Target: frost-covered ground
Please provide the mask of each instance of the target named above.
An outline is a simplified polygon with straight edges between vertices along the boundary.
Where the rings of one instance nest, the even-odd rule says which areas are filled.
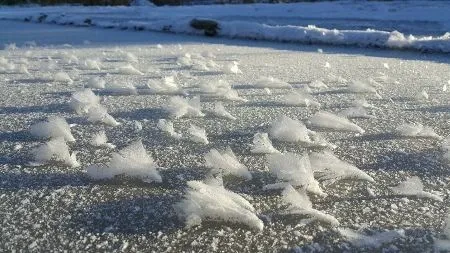
[[[140,6],[136,7],[90,7],[72,6],[12,8],[8,7],[0,8],[0,19],[15,20],[82,26],[94,26],[108,28],[131,29],[196,34],[203,34],[202,30],[193,29],[189,24],[193,18],[214,19],[218,24],[217,35],[225,37],[294,42],[377,47],[426,51],[450,52],[450,1],[419,1],[390,1],[386,2],[346,1],[310,3],[230,5],[163,7]]]
[[[450,68],[448,55],[366,49],[312,46],[198,37],[147,32],[109,30],[0,21],[0,44],[15,42],[20,48],[10,44],[0,52],[0,67],[0,248],[4,251],[16,250],[33,251],[152,251],[159,252],[202,251],[243,252],[295,250],[333,252],[353,251],[432,252],[436,239],[446,239],[441,233],[448,213],[450,172],[446,158],[447,144],[441,138],[450,135],[449,121],[450,103],[448,91]],[[254,133],[267,132],[276,150],[302,155],[322,150],[301,131],[303,125],[294,120],[300,120],[335,146],[334,155],[366,172],[363,180],[339,180],[328,185],[321,183],[323,194],[308,194],[313,206],[308,206],[307,193],[298,194],[294,189],[263,190],[277,181],[276,176],[286,179],[284,172],[302,167],[300,161],[289,168],[281,154],[269,157],[251,152]],[[214,183],[190,183],[192,198],[208,202],[193,190],[201,188],[210,198],[209,216],[220,215],[210,208],[233,207],[225,216],[235,211],[237,223],[203,220],[202,225],[188,228],[176,212],[187,189],[187,181],[210,179],[210,167],[219,169],[230,168],[237,170],[222,179],[225,188],[244,198],[231,197]],[[30,127],[50,116],[66,118],[75,141],[66,143],[81,165],[73,168],[69,157],[62,163],[36,161],[32,149],[47,141],[32,135]],[[101,181],[92,180],[89,176],[104,176],[95,173],[96,165],[106,164],[113,172],[129,165],[139,177],[146,168],[153,171],[156,163],[162,182],[153,173],[149,184],[137,178],[122,177]],[[162,91],[189,97],[200,96],[201,112],[196,111],[195,98],[188,110],[165,109],[175,95],[157,95]],[[72,94],[88,85],[103,86],[92,77],[104,78],[106,89],[93,90],[101,101],[78,94],[79,100],[70,102]],[[88,112],[100,102],[120,125],[110,127],[97,121],[110,122]],[[339,165],[348,170],[348,165],[314,153],[309,156],[314,167]],[[358,128],[342,120],[327,124],[332,118],[324,114],[314,115],[319,111],[368,117],[350,119]],[[192,124],[205,129],[209,145],[187,138]],[[71,140],[63,123],[55,123],[61,130],[46,132],[35,126],[33,132],[40,136],[50,135]],[[358,110],[345,111],[363,97],[375,108],[367,108],[369,116]],[[160,119],[172,120],[175,131],[184,137],[163,132]],[[133,143],[133,150],[121,153],[123,160],[117,155],[110,161],[111,154]],[[205,155],[214,148],[221,152],[215,157],[205,164]],[[217,100],[235,119],[216,112]],[[110,145],[101,137],[92,143],[92,137],[104,130]],[[418,123],[433,128],[435,133],[418,125],[410,126],[403,123]],[[286,215],[286,202],[291,203],[290,211],[301,215]],[[138,139],[154,160],[143,154]],[[393,188],[408,179],[411,185]],[[58,144],[55,153],[61,153],[65,146]],[[176,117],[184,113],[203,117]],[[284,114],[283,123],[271,124]],[[295,138],[305,141],[297,143],[285,142]],[[291,178],[306,179],[293,173]],[[192,209],[203,218],[209,217]],[[234,155],[225,150],[230,146]]]

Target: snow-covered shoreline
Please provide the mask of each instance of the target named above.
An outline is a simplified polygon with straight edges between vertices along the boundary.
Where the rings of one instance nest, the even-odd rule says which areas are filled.
[[[450,11],[450,4],[439,1],[432,4],[418,1],[410,6],[398,1],[390,3],[368,3],[362,4],[343,2],[338,3],[292,4],[269,5],[265,4],[244,5],[161,7],[90,7],[72,6],[16,8],[0,8],[0,19],[26,21],[81,26],[93,26],[101,28],[111,28],[156,31],[200,35],[204,34],[203,30],[196,30],[190,26],[190,22],[196,18],[214,20],[218,25],[217,35],[222,37],[313,44],[324,44],[346,46],[373,47],[450,53],[450,20],[444,12]],[[425,32],[414,29],[423,23],[435,27],[442,31],[442,35],[414,35],[410,35],[396,31],[385,31],[382,26],[371,29],[364,29],[358,26],[342,26],[350,29],[323,28],[313,25],[296,25],[301,19],[306,20],[310,19],[315,20],[336,20],[353,22],[356,20],[381,21],[399,25],[392,25],[393,29],[405,26],[402,22],[411,22],[409,29],[421,34]],[[278,21],[285,16],[289,21]],[[260,20],[266,18],[274,20]]]

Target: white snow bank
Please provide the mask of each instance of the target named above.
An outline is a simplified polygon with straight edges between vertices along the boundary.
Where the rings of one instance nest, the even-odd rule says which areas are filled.
[[[389,243],[397,239],[405,236],[405,231],[401,229],[397,230],[393,230],[372,234],[374,235],[365,235],[357,231],[352,230],[347,228],[339,228],[338,230],[342,236],[354,246],[362,248],[378,248],[385,244]]]
[[[262,77],[257,80],[256,81],[253,86],[255,88],[272,88],[276,89],[291,88],[293,87],[288,83],[278,79],[271,76],[267,76],[269,77]]]
[[[90,108],[98,106],[100,102],[100,98],[93,93],[92,90],[88,89],[83,89],[85,90],[74,92],[72,95],[70,100],[69,105],[77,114],[83,114],[88,112]]]
[[[79,162],[76,159],[76,151],[70,154],[68,145],[66,143],[63,137],[58,137],[48,141],[47,143],[41,145],[36,148],[34,148],[31,152],[34,157],[34,162],[32,162],[32,165],[39,165],[47,163],[52,161],[61,162],[68,166],[72,167],[76,167],[80,166]]]
[[[371,46],[375,47],[401,49],[410,49],[423,51],[450,52],[450,32],[440,36],[423,36],[405,35],[397,31],[388,32],[371,29],[363,30],[344,30],[320,28],[313,25],[304,26],[282,25],[271,25],[248,21],[234,21],[216,20],[220,28],[217,32],[218,36],[263,40],[290,42],[297,42],[309,44],[320,43],[318,44],[351,45],[365,47]],[[191,18],[199,16],[220,17],[226,15],[236,17],[236,6],[224,6],[212,13],[210,9],[198,8],[181,8],[174,14],[173,9],[149,8],[147,14],[143,16],[144,10],[136,13],[136,9],[120,10],[126,18],[117,19],[114,9],[107,9],[98,16],[98,12],[83,9],[78,12],[71,11],[72,13],[56,8],[48,8],[48,13],[44,10],[36,8],[29,11],[12,11],[9,7],[3,13],[4,18],[16,20],[28,19],[34,22],[43,22],[60,24],[87,25],[109,28],[113,27],[123,29],[123,28],[193,34],[204,34],[204,31],[195,29],[190,26]],[[263,17],[279,15],[275,17],[291,16],[295,14],[302,13],[309,17],[307,11],[314,7],[297,4],[288,4],[290,5],[275,7],[283,9],[281,13],[272,11],[274,6],[267,7],[262,5],[258,7],[242,6],[244,13],[250,12],[253,17]],[[338,19],[348,18],[350,13],[354,12],[359,19],[372,15],[358,9],[354,9],[338,14]],[[326,13],[328,19],[330,14],[335,12],[335,8],[330,8],[329,11],[313,10],[320,19]],[[241,73],[236,65],[227,66],[225,71],[231,73]],[[448,9],[443,8],[446,12],[439,13],[439,21],[448,14]],[[403,19],[411,20],[411,16],[417,14],[404,14]],[[388,20],[396,20],[392,13],[388,13]],[[433,20],[437,18],[427,14],[427,18]],[[84,22],[87,18],[91,21],[88,25]],[[42,14],[46,14],[46,18],[42,20]],[[334,7],[342,9],[344,5]],[[291,6],[297,6],[293,12]],[[389,7],[384,7],[380,9],[392,9]],[[115,15],[107,16],[108,12]],[[175,14],[177,18],[170,18]],[[449,21],[444,18],[444,23]],[[225,14],[223,8],[227,9]],[[415,11],[424,12],[417,9]]]
[[[314,172],[315,178],[326,185],[335,183],[336,181],[344,179],[354,179],[365,180],[371,182],[375,182],[373,178],[363,171],[359,169],[355,166],[338,158],[330,151],[324,151],[320,152],[314,152],[309,155],[311,166]]]
[[[352,132],[356,132],[361,134],[365,132],[362,128],[343,117],[324,111],[320,111],[314,115],[309,119],[309,124],[314,127],[333,130],[337,131]]]
[[[200,97],[194,97],[190,99],[188,98],[184,98],[177,96],[175,97],[170,98],[168,105],[166,105],[165,110],[174,118],[180,118],[184,116],[191,117],[203,117],[204,115],[201,111]]]
[[[91,145],[98,147],[105,147],[113,149],[115,148],[115,145],[108,143],[108,140],[105,131],[100,131],[100,132],[92,136],[92,138],[90,142]]]
[[[419,123],[406,123],[400,125],[396,128],[394,132],[399,135],[401,136],[412,137],[423,137],[432,138],[440,140],[443,138],[437,134],[431,127],[425,126]]]
[[[251,145],[251,151],[252,153],[263,154],[267,154],[280,153],[280,151],[279,151],[273,147],[272,143],[269,138],[267,133],[255,133],[254,137],[253,138],[253,145]]]
[[[217,151],[216,149],[212,149],[204,156],[205,160],[205,166],[214,169],[219,170],[225,175],[230,174],[244,178],[247,180],[251,180],[252,176],[247,167],[241,163],[239,161],[229,146],[225,151],[221,152]]]
[[[314,179],[313,170],[307,153],[305,153],[301,156],[297,154],[288,152],[283,154],[272,154],[268,156],[268,166],[271,172],[279,179],[283,181],[296,187],[300,187],[305,189],[310,192],[319,195],[324,196],[325,194],[320,187],[318,182]],[[277,188],[276,187],[281,185],[283,189],[287,184],[275,184],[273,185],[268,185],[264,188],[269,189]]]
[[[187,227],[197,226],[201,224],[203,220],[220,221],[235,223],[241,223],[259,231],[263,230],[264,226],[263,222],[256,216],[254,207],[245,199],[239,195],[226,189],[221,186],[213,185],[209,185],[199,181],[189,181],[187,183],[188,187],[183,200],[175,205],[175,208],[180,219],[184,220]]]
[[[108,165],[92,165],[86,168],[87,175],[93,179],[99,180],[104,179],[110,179],[118,175],[123,175],[138,178],[145,182],[163,182],[161,177],[156,169],[157,167],[152,158],[145,149],[141,141],[135,141],[128,146],[122,149],[118,152],[114,152],[112,155]]]
[[[284,203],[288,205],[288,207],[284,214],[299,215],[304,215],[309,216],[315,219],[331,225],[332,226],[339,226],[339,221],[334,217],[330,215],[317,210],[312,207],[312,203],[304,190],[300,190],[298,191],[289,185],[282,191],[282,198]]]
[[[391,190],[396,194],[401,195],[416,196],[420,198],[428,198],[441,202],[443,202],[443,198],[437,195],[423,190],[424,186],[419,177],[415,176],[410,178],[409,178],[405,181],[400,183],[399,185],[395,187],[391,187]]]
[[[33,124],[30,128],[30,133],[34,136],[41,138],[54,138],[61,137],[65,140],[71,142],[75,141],[75,139],[71,133],[70,127],[64,118],[56,116],[50,116],[46,121],[40,122]]]
[[[179,139],[183,136],[179,133],[175,132],[173,125],[174,124],[170,121],[165,119],[160,119],[157,124],[158,129],[159,129],[164,132],[165,132],[170,136],[176,139]]]
[[[88,116],[87,120],[92,123],[102,123],[106,125],[113,126],[117,126],[121,124],[118,122],[108,113],[106,108],[100,105],[98,105],[98,106],[90,108],[87,115]]]

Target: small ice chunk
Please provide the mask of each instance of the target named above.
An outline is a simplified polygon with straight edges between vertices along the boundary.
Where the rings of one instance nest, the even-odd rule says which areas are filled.
[[[401,229],[397,230],[393,230],[377,233],[369,236],[353,230],[346,228],[339,228],[338,230],[343,237],[350,242],[353,246],[361,248],[378,248],[385,244],[389,243],[397,239],[405,236],[405,231]]]
[[[54,138],[61,137],[65,140],[71,142],[75,141],[75,139],[71,133],[70,127],[64,118],[57,116],[51,116],[45,121],[40,122],[33,124],[30,128],[30,133],[34,136],[41,138]]]

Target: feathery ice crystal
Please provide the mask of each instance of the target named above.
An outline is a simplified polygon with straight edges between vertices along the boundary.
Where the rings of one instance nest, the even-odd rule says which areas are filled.
[[[318,182],[314,178],[313,171],[309,159],[307,152],[301,156],[294,153],[287,152],[289,153],[277,154],[272,154],[268,156],[268,166],[270,170],[278,179],[283,181],[283,183],[277,183],[270,185],[265,186],[266,189],[284,188],[288,183],[296,187],[300,187],[305,189],[310,192],[319,195],[324,196],[325,194],[320,187]]]
[[[213,169],[221,171],[224,175],[229,174],[245,178],[245,179],[250,180],[252,179],[252,176],[245,165],[241,164],[229,146],[224,152],[220,152],[215,149],[211,149],[205,156],[205,166]]]
[[[405,181],[401,182],[398,186],[392,187],[391,188],[391,189],[394,193],[399,195],[416,196],[420,198],[428,198],[441,202],[443,202],[443,198],[437,195],[423,190],[424,186],[419,177],[415,176],[410,178],[409,178]]]
[[[322,212],[313,208],[311,202],[304,189],[298,191],[289,184],[282,192],[282,198],[284,203],[288,205],[288,207],[284,214],[297,215],[304,215],[312,217],[312,218],[331,225],[332,226],[339,226],[339,221],[334,217],[328,214]]]
[[[214,105],[214,107],[213,114],[219,117],[226,118],[232,120],[236,120],[237,118],[230,114],[225,108],[222,103],[223,102],[216,102]]]
[[[173,125],[174,124],[170,121],[165,119],[160,119],[157,124],[158,129],[159,129],[164,132],[165,132],[170,136],[176,139],[179,139],[183,136],[175,131]]]
[[[67,123],[65,119],[57,116],[51,116],[45,121],[40,122],[33,124],[30,128],[30,133],[34,136],[47,139],[52,138],[63,137],[67,141],[72,142],[76,140],[71,133],[70,127],[68,123]]]
[[[100,102],[100,98],[93,93],[90,89],[83,89],[85,90],[74,92],[72,95],[70,100],[69,105],[77,114],[83,114],[88,112],[90,108],[98,106]]]
[[[118,122],[108,113],[106,108],[100,105],[98,105],[98,106],[90,108],[88,112],[88,121],[92,123],[102,123],[106,125],[113,126],[117,126],[121,124]]]
[[[280,153],[280,151],[279,151],[273,147],[271,140],[269,138],[267,133],[255,133],[254,137],[253,138],[253,145],[251,145],[251,151],[252,153],[263,154],[267,154]]]
[[[34,162],[31,164],[38,164],[38,165],[47,163],[52,161],[61,162],[68,166],[72,167],[76,167],[81,166],[76,159],[76,151],[70,154],[68,145],[66,143],[63,137],[58,137],[52,139],[45,143],[37,147],[31,151],[34,157]]]
[[[309,155],[312,169],[313,169],[315,177],[319,181],[323,182],[325,185],[332,184],[339,180],[346,179],[356,179],[365,180],[370,182],[374,182],[374,179],[366,173],[359,169],[355,166],[347,162],[343,161],[338,158],[330,151],[326,151],[319,152],[314,152]]]
[[[115,148],[115,145],[112,144],[107,142],[108,140],[105,131],[100,131],[99,133],[95,134],[92,138],[90,142],[91,145],[98,147],[102,146],[105,147],[113,149]]]
[[[104,89],[106,84],[105,80],[100,77],[96,76],[97,77],[93,77],[88,80],[86,86],[87,88],[98,89]]]
[[[262,77],[258,79],[254,85],[255,88],[273,88],[275,89],[280,88],[278,89],[287,88],[292,88],[292,86],[288,83],[280,80],[271,76],[267,77]]]
[[[419,123],[406,123],[400,125],[395,129],[395,133],[396,133],[401,136],[412,137],[423,137],[432,138],[440,140],[443,138],[437,134],[431,127],[425,126]]]
[[[189,129],[188,130],[190,136],[190,140],[196,143],[205,144],[209,144],[209,142],[207,138],[206,131],[205,129],[192,124],[191,124]]]
[[[162,178],[156,169],[157,167],[152,158],[145,149],[141,141],[135,141],[128,146],[122,149],[118,152],[114,152],[108,165],[107,166],[101,165],[91,165],[85,170],[90,178],[98,180],[105,179],[110,179],[118,175],[123,175],[138,178],[145,182],[162,182]]]
[[[195,97],[190,99],[188,98],[184,98],[177,96],[175,97],[170,98],[169,103],[165,108],[166,111],[174,118],[180,118],[184,116],[191,117],[203,117],[204,115],[201,111],[200,97]]]
[[[309,120],[310,125],[314,127],[319,128],[334,130],[338,131],[353,132],[361,133],[361,134],[365,132],[362,128],[345,118],[328,112],[322,111],[320,111],[311,117]]]
[[[245,199],[239,195],[226,189],[222,186],[213,184],[208,184],[198,181],[187,181],[188,188],[184,196],[184,199],[175,205],[175,208],[180,219],[185,221],[187,228],[201,224],[203,220],[220,221],[234,223],[240,223],[262,232],[264,226],[263,222],[256,216],[254,207]]]

